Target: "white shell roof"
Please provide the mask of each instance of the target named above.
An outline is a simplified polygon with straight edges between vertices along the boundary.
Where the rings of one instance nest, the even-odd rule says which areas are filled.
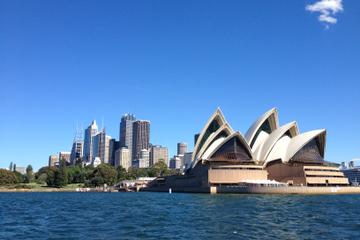
[[[276,108],[271,109],[254,122],[247,132],[245,137],[239,132],[235,132],[226,121],[224,116],[219,107],[208,120],[201,132],[195,145],[192,157],[192,168],[201,160],[209,160],[217,150],[227,142],[234,137],[237,137],[246,149],[253,160],[265,161],[265,167],[269,162],[280,159],[285,163],[289,162],[297,152],[303,148],[308,143],[315,138],[320,137],[320,153],[324,158],[324,153],[326,142],[326,129],[310,131],[299,135],[299,131],[296,122],[291,122],[279,128],[278,114]],[[216,119],[220,126],[215,132],[211,133],[201,147],[199,146],[211,122]],[[253,148],[251,149],[250,145],[258,130],[267,119],[269,119],[270,125],[272,131],[270,135],[264,131],[260,132],[253,144]],[[226,131],[229,135],[228,137],[221,137],[214,141],[222,131]],[[289,130],[291,137],[284,135]]]
[[[257,156],[258,160],[263,161],[265,161],[269,155],[271,151],[279,139],[289,130],[293,137],[299,134],[298,128],[296,122],[294,121],[282,126],[271,133],[265,142],[263,143],[262,148],[257,149],[256,153],[255,151],[255,156]]]
[[[303,133],[292,138],[287,147],[287,149],[285,159],[283,159],[283,162],[289,162],[290,159],[303,147],[309,142],[313,139],[317,137],[323,137],[322,145],[320,150],[324,156],[325,142],[326,129],[322,129],[320,130],[315,130]]]
[[[209,145],[222,131],[226,131],[228,134],[229,135],[233,133],[234,132],[233,130],[228,123],[226,123],[220,127],[217,131],[211,134],[205,142],[202,147],[199,151],[197,155],[198,160],[199,159],[203,157],[202,156],[209,146]],[[212,143],[211,145],[213,145]]]
[[[220,108],[217,108],[216,110],[208,120],[206,124],[200,133],[200,134],[197,140],[193,151],[192,158],[193,162],[192,163],[193,168],[196,165],[197,161],[195,163],[194,160],[197,159],[197,156],[201,149],[197,149],[199,148],[199,145],[207,129],[213,120],[218,119],[220,122],[220,127],[224,125],[226,122],[225,118]],[[205,144],[201,147],[203,148]]]
[[[256,133],[263,123],[269,118],[273,118],[275,123],[275,129],[278,128],[279,124],[278,117],[278,113],[276,108],[272,108],[256,120],[251,126],[248,130],[245,135],[245,138],[246,140],[249,144],[250,145]]]

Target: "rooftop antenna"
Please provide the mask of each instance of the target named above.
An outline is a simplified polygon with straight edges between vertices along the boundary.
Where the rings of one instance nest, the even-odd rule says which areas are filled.
[[[102,117],[102,125],[101,129],[104,130],[104,117]]]
[[[79,127],[78,121],[76,124],[76,131],[74,139],[74,143],[76,141],[81,141],[82,139],[82,129],[80,128]]]

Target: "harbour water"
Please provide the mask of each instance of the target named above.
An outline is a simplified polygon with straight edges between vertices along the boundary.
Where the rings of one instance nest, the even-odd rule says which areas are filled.
[[[0,239],[360,239],[360,195],[324,195],[316,196],[294,195],[240,195],[178,194],[141,192],[139,193],[0,193]]]

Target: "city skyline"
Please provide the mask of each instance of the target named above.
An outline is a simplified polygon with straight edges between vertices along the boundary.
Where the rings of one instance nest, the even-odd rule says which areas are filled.
[[[359,82],[360,31],[358,27],[360,3],[356,0],[343,1],[343,5],[328,17],[309,5],[319,1],[254,1],[249,2],[228,1],[222,4],[205,1],[198,1],[187,4],[163,1],[156,3],[142,2],[141,6],[131,2],[110,1],[100,6],[94,2],[73,2],[70,7],[64,2],[39,1],[30,3],[11,1],[1,3],[0,48],[0,77],[2,86],[0,90],[1,144],[0,167],[5,168],[12,162],[20,166],[33,165],[34,169],[47,165],[49,155],[61,151],[70,151],[78,125],[87,126],[94,118],[104,123],[108,135],[118,138],[121,115],[127,112],[151,121],[151,142],[169,147],[169,158],[175,155],[178,142],[187,142],[190,151],[193,147],[193,136],[200,131],[205,119],[219,106],[227,115],[227,120],[244,134],[254,118],[273,107],[277,107],[281,113],[281,125],[295,120],[301,122],[301,131],[305,132],[315,128],[327,128],[326,160],[338,163],[360,157],[360,141],[357,136],[360,131]],[[318,21],[319,16],[334,23]]]

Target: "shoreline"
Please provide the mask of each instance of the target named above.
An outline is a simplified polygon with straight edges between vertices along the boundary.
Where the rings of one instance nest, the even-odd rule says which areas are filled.
[[[172,188],[172,193],[191,193],[218,194],[258,194],[271,195],[275,194],[282,195],[340,195],[356,194],[360,194],[360,187],[346,186],[348,187],[309,187],[303,186],[281,187],[277,187],[254,186],[250,187],[218,187],[215,189],[210,188],[205,190],[199,191],[199,189],[186,189]],[[40,193],[45,192],[49,193],[54,192],[112,192],[122,192],[120,191],[113,191],[105,190],[101,188],[49,188],[45,187],[43,188],[36,188],[32,189],[18,188],[20,189],[12,188],[0,188],[0,193],[13,193],[36,192]],[[168,192],[169,189],[162,188],[152,189],[146,188],[142,188],[137,192]]]
[[[54,188],[46,189],[47,188],[41,189],[28,189],[22,188],[18,189],[6,188],[0,188],[0,193],[13,192],[77,192],[76,189],[65,189],[60,188],[58,189]]]

